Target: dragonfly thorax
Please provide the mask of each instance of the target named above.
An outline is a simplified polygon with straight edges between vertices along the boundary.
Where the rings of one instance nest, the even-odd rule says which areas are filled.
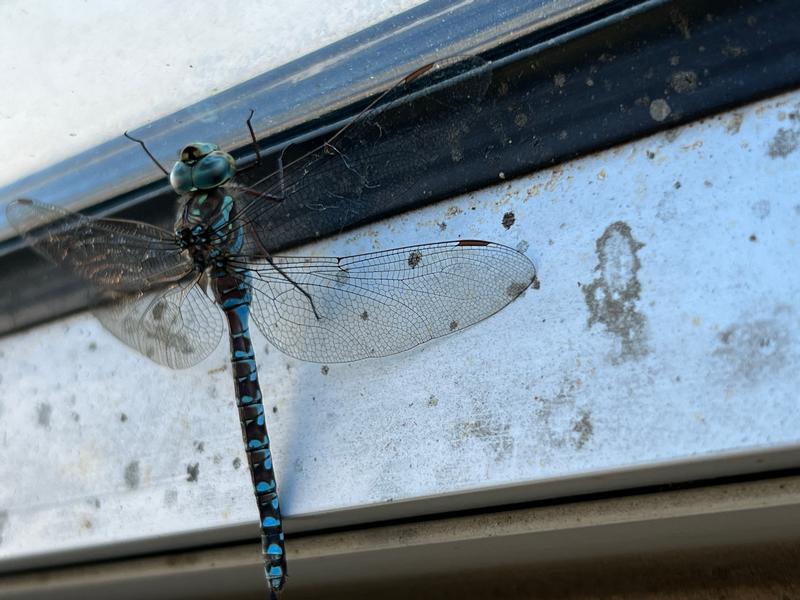
[[[236,224],[235,204],[232,196],[227,193],[225,188],[219,187],[209,190],[198,190],[184,196],[184,200],[175,225],[175,233],[180,247],[189,251],[199,271],[214,265],[221,266],[226,257],[241,251],[242,237],[241,227]]]
[[[175,163],[170,174],[170,182],[173,188],[177,193],[182,194],[199,190],[210,190],[226,184],[234,175],[236,171],[235,161],[231,155],[222,151],[215,144],[198,142],[187,145],[181,150],[179,161]]]

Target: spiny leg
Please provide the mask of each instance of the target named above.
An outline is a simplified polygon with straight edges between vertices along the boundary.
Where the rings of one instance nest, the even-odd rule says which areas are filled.
[[[250,223],[253,240],[257,243],[265,258],[272,267],[274,269],[300,292],[304,295],[310,304],[316,319],[320,321],[320,316],[317,310],[311,295],[280,268],[273,260],[270,254],[264,246],[252,225]]]

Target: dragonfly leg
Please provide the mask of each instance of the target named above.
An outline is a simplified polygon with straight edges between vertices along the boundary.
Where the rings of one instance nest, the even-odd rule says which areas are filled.
[[[245,172],[260,165],[261,161],[261,155],[257,140],[252,125],[252,118],[254,114],[254,109],[250,109],[250,114],[246,121],[246,125],[249,131],[252,142],[252,144],[256,157],[256,161],[244,168],[238,169],[240,173]]]
[[[309,293],[290,277],[279,267],[275,264],[270,255],[266,255],[266,259],[274,269],[306,297],[310,304],[313,312],[316,319],[320,321],[320,317],[313,300]]]
[[[250,114],[246,122],[247,127],[250,133],[251,138],[253,147],[256,155],[256,163],[253,164],[257,165],[261,163],[261,156],[257,141],[252,125],[252,118],[254,114],[254,109],[250,109]]]
[[[283,271],[273,260],[268,250],[266,249],[257,233],[250,222],[249,227],[250,225],[252,236],[259,247],[264,257],[275,270],[305,296],[309,302],[316,319],[320,321],[320,317],[313,300],[309,293]]]
[[[146,154],[151,160],[165,175],[169,176],[169,173],[166,168],[159,163],[159,162],[149,150],[143,140],[132,137],[126,130],[123,134],[126,138],[141,145],[142,148]]]

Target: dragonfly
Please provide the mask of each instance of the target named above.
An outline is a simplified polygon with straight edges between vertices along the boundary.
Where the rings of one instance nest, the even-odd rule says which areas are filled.
[[[423,152],[355,152],[355,148],[378,148],[373,142],[389,132],[388,110],[410,107],[412,84],[425,88],[445,71],[453,73],[453,61],[431,64],[408,75],[380,95],[322,145],[284,164],[264,178],[247,177],[248,170],[215,144],[199,142],[186,145],[168,172],[150,152],[144,142],[127,134],[167,176],[179,200],[173,231],[142,222],[110,218],[96,218],[30,199],[17,199],[6,207],[7,219],[32,249],[82,279],[97,291],[102,301],[91,310],[110,333],[151,360],[172,369],[189,368],[206,358],[220,342],[227,324],[234,389],[248,465],[260,519],[261,551],[271,599],[278,599],[288,575],[281,509],[250,327],[251,318],[269,342],[287,355],[310,362],[335,363],[389,356],[461,330],[496,313],[538,283],[536,267],[528,257],[513,248],[489,241],[458,239],[339,257],[275,255],[270,251],[283,231],[306,228],[312,238],[316,232],[304,215],[317,213],[343,227],[366,190],[373,201],[403,193],[419,165],[413,161]],[[473,103],[482,93],[480,79],[465,77],[477,64],[459,59],[456,71],[464,82],[449,88],[439,105],[450,111],[456,96]],[[393,182],[381,181],[381,170],[392,161],[403,161],[404,169],[394,169]],[[260,157],[250,113],[247,123],[258,163]]]

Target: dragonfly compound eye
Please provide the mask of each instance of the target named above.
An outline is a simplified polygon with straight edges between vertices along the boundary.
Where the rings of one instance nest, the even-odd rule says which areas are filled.
[[[195,188],[200,189],[211,189],[223,185],[233,177],[236,169],[235,162],[232,156],[227,153],[219,151],[214,151],[199,160],[192,168],[192,180]]]
[[[170,174],[170,184],[177,194],[184,194],[196,189],[192,181],[192,167],[183,162],[176,162]]]

